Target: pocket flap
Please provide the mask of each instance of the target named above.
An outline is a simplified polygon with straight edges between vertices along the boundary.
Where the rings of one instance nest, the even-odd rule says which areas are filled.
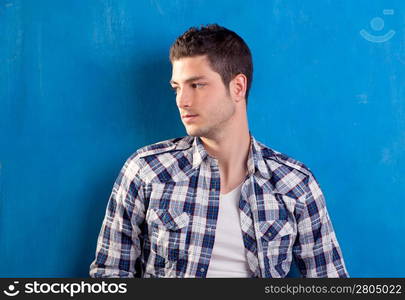
[[[292,228],[290,224],[289,224],[287,220],[276,220],[272,221],[263,221],[259,222],[259,229],[261,234],[263,238],[269,241],[270,241],[276,238],[277,236],[280,237],[291,234]]]
[[[170,210],[154,208],[150,210],[148,221],[155,224],[166,227],[168,229],[173,230],[177,230],[182,228],[188,225],[189,221],[189,217],[188,213],[183,211],[170,209]]]

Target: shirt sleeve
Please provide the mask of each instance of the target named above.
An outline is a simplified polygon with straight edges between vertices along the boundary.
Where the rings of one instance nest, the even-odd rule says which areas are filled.
[[[143,199],[142,184],[139,175],[139,169],[134,158],[129,158],[125,163],[119,175],[114,184],[113,189],[108,202],[105,215],[98,238],[96,250],[95,259],[91,264],[89,273],[91,277],[102,278],[112,277],[117,278],[126,278],[135,277],[136,273],[135,265],[141,254],[141,249],[139,237],[141,233],[140,226],[143,222],[145,217],[145,209]]]
[[[315,278],[322,277],[336,277],[340,278],[349,277],[348,273],[346,269],[341,250],[336,237],[326,206],[324,197],[319,185],[312,174],[308,178],[307,191],[304,197],[304,201],[297,204],[296,214],[297,226],[297,237],[293,248],[293,252],[299,269],[303,277],[311,277]]]

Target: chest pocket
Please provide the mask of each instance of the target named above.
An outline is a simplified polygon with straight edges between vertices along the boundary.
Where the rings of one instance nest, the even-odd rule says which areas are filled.
[[[274,220],[272,221],[264,221],[259,223],[259,227],[261,236],[260,238],[263,248],[265,259],[265,265],[271,277],[284,277],[287,273],[292,260],[292,246],[296,235],[292,226],[287,220]]]
[[[189,221],[189,217],[188,213],[178,210],[168,209],[170,210],[164,209],[153,208],[148,211],[147,220],[149,228],[149,237],[151,245],[151,251],[169,261],[176,261],[186,255],[186,239]]]
[[[292,227],[287,220],[274,220],[272,221],[263,221],[259,223],[259,227],[262,239],[263,237],[264,241],[266,241],[271,243],[271,242],[279,240],[286,240],[286,238],[283,238],[293,234],[293,229]],[[284,245],[279,245],[282,246]]]

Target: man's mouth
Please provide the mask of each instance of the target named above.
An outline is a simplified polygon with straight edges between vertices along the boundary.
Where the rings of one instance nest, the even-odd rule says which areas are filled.
[[[186,115],[182,115],[182,117],[183,119],[188,118],[196,117],[198,115],[196,114],[184,114]]]
[[[185,121],[190,121],[194,119],[199,115],[196,114],[184,114],[186,115],[182,115],[182,119]]]

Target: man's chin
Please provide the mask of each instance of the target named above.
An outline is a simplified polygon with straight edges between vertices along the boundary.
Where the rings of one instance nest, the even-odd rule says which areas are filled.
[[[198,137],[203,137],[205,134],[203,130],[196,128],[186,128],[187,133],[189,136]]]
[[[197,132],[193,132],[187,131],[187,133],[189,136],[196,137],[201,137],[202,135]]]
[[[212,138],[212,132],[208,130],[202,130],[201,128],[197,129],[195,128],[191,129],[190,128],[186,129],[188,135],[194,137]]]

